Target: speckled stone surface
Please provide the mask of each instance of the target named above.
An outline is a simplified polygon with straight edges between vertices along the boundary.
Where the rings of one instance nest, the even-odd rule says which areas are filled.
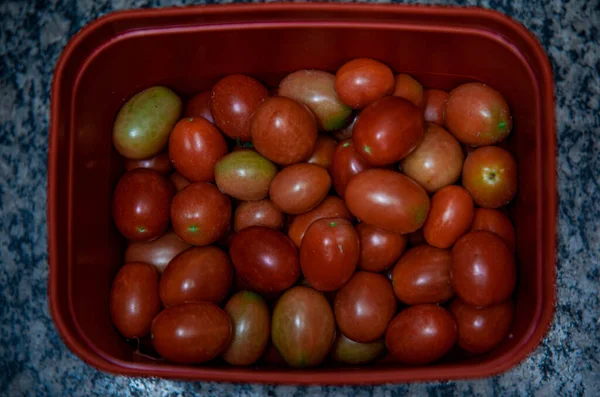
[[[600,396],[600,323],[599,288],[600,274],[600,94],[600,2],[581,0],[441,1],[445,4],[478,5],[503,11],[528,27],[541,41],[552,61],[556,80],[558,143],[558,188],[560,196],[558,254],[558,306],[553,326],[539,348],[523,363],[503,375],[483,380],[370,387],[283,387],[184,382],[111,376],[101,373],[82,362],[65,347],[50,318],[46,300],[47,264],[46,221],[46,166],[50,84],[54,66],[69,37],[90,21],[112,10],[176,4],[181,2],[125,0],[41,0],[33,2],[3,0],[0,6],[0,394],[12,396],[29,395],[79,396],[98,395],[193,395],[370,396],[450,396],[475,395]]]

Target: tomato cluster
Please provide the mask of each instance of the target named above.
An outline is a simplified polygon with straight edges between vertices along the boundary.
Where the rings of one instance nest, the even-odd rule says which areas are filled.
[[[511,297],[516,283],[515,232],[504,208],[517,194],[517,166],[514,158],[501,144],[512,131],[510,107],[500,93],[481,83],[466,83],[449,92],[425,88],[409,74],[394,74],[387,65],[372,59],[349,60],[335,73],[303,69],[289,74],[271,91],[253,77],[230,74],[186,103],[166,87],[152,87],[133,96],[120,110],[113,129],[113,145],[125,159],[125,172],[114,189],[112,213],[115,225],[129,243],[110,292],[110,314],[116,328],[126,339],[143,339],[150,335],[153,352],[175,363],[197,364],[220,357],[231,365],[250,365],[259,361],[302,367],[315,366],[328,359],[354,366],[379,360],[419,366],[441,359],[455,346],[473,355],[489,352],[508,335],[515,314]]]

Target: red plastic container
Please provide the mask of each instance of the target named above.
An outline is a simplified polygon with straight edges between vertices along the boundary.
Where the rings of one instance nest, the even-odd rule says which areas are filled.
[[[514,366],[536,348],[552,320],[555,296],[556,205],[554,91],[551,67],[539,43],[525,28],[499,13],[477,9],[384,5],[313,4],[260,4],[131,11],[111,14],[90,24],[72,39],[57,64],[52,88],[48,191],[49,277],[49,303],[55,324],[67,345],[86,362],[104,371],[120,374],[237,382],[356,384],[483,377],[499,373]],[[122,170],[122,161],[111,145],[112,122],[121,105],[135,93],[156,83],[168,86],[185,96],[207,89],[221,76],[232,73],[246,73],[273,85],[286,73],[303,68],[335,70],[347,60],[357,57],[370,57],[381,60],[396,70],[413,75],[426,86],[448,90],[466,81],[482,81],[500,90],[512,107],[515,129],[510,142],[519,164],[519,191],[512,213],[517,233],[519,280],[517,292],[517,318],[509,337],[491,353],[476,358],[454,357],[427,367],[408,367],[382,364],[363,368],[327,367],[303,370],[267,367],[183,366],[140,359],[111,325],[108,308],[109,285],[122,261],[124,242],[112,224],[110,212],[111,193]]]

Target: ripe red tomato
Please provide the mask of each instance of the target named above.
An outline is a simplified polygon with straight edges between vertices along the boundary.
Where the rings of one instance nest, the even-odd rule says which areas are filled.
[[[509,218],[500,211],[492,209],[476,208],[474,214],[473,223],[472,221],[471,231],[484,230],[494,233],[501,237],[511,250],[514,252],[515,248],[515,230]]]
[[[325,168],[312,164],[301,163],[289,166],[280,171],[273,179],[269,188],[269,195],[274,204],[284,212],[288,214],[300,214],[309,211],[317,206],[327,195],[331,186],[331,177]]]
[[[448,95],[448,93],[444,91],[435,89],[425,89],[423,95],[423,114],[425,122],[431,122],[436,123],[440,125],[444,125],[444,112]]]
[[[443,188],[434,194],[431,200],[431,207],[427,218],[423,226],[423,232],[425,239],[429,245],[440,248],[448,248],[455,244],[457,239],[468,231],[471,225],[474,214],[474,206],[472,197],[467,190],[459,186],[451,185]]]
[[[265,226],[275,230],[280,230],[284,222],[284,216],[280,209],[275,206],[271,200],[267,199],[256,201],[247,201],[239,204],[235,211],[234,218],[234,229],[236,233],[243,229],[252,226]]]
[[[346,188],[350,180],[356,175],[372,167],[356,150],[352,139],[348,139],[338,144],[334,153],[329,171],[332,177],[334,187],[338,195],[344,198]]]
[[[407,244],[407,236],[389,232],[364,223],[360,223],[355,227],[359,235],[360,243],[360,250],[359,269],[374,272],[381,272],[387,268],[395,264],[403,252]]]
[[[289,238],[293,241],[296,246],[300,247],[303,238],[307,230],[314,221],[324,218],[343,218],[349,221],[353,218],[343,200],[336,196],[328,196],[316,207],[312,210],[296,216],[294,217],[289,226],[288,233]]]
[[[154,266],[156,270],[162,273],[172,259],[181,252],[191,247],[190,245],[182,240],[172,231],[167,231],[163,236],[149,242],[130,242],[125,250],[124,259],[124,263],[135,262],[142,262]]]
[[[169,175],[169,178],[172,183],[177,191],[181,190],[190,184],[190,182],[179,173],[175,171]]]
[[[309,159],[308,158],[307,163],[312,164],[318,165],[327,169],[331,165],[333,156],[337,147],[337,143],[334,139],[329,136],[322,134],[320,134],[317,139],[313,152]]]
[[[170,173],[173,168],[167,152],[161,152],[149,158],[141,159],[125,159],[125,167],[126,171],[130,171],[134,169],[140,168],[144,168],[151,169],[161,174],[166,175]]]
[[[210,103],[212,95],[212,90],[206,90],[196,95],[189,100],[185,108],[184,115],[185,118],[193,117],[194,118],[198,117],[202,117],[209,121],[209,122],[214,123],[214,120],[210,108]]]
[[[394,96],[405,98],[411,102],[416,106],[420,108],[423,106],[423,86],[415,79],[411,76],[407,74],[398,74],[395,78],[395,83],[394,90],[392,94]]]
[[[267,196],[271,182],[277,173],[277,167],[270,161],[253,150],[243,149],[228,154],[221,159],[215,166],[215,175],[216,183],[220,190],[230,196],[244,201],[261,200]]]
[[[393,90],[395,81],[392,70],[386,65],[376,60],[365,58],[358,58],[347,62],[337,70],[335,84],[335,89],[342,101],[347,105],[355,109],[360,109],[382,97],[390,94]]]

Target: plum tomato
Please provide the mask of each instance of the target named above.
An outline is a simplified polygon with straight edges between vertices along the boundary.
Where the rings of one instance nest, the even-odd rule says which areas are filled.
[[[362,223],[355,226],[359,235],[360,243],[360,256],[358,269],[374,272],[381,272],[387,268],[395,264],[402,254],[407,244],[407,236],[390,232]]]
[[[273,179],[277,173],[277,167],[270,161],[253,150],[243,149],[228,154],[221,159],[215,166],[215,175],[216,183],[220,190],[229,195],[237,199],[247,201],[251,201],[264,199],[268,194],[269,187]]]
[[[425,89],[423,95],[423,114],[425,122],[431,122],[436,123],[440,125],[444,125],[444,112],[447,99],[449,94],[445,91],[434,89]]]
[[[301,163],[289,166],[280,171],[273,179],[269,188],[269,194],[273,203],[284,212],[288,214],[300,214],[309,211],[322,202],[329,192],[331,185],[331,177],[325,168],[312,164]]]
[[[350,180],[356,175],[365,170],[372,168],[372,165],[363,158],[356,150],[352,139],[348,139],[338,144],[333,156],[329,171],[332,178],[335,191],[343,198],[345,195],[346,188]]]
[[[467,190],[462,187],[454,185],[450,185],[443,188],[436,192],[431,199],[431,207],[427,218],[423,226],[423,232],[425,239],[429,245],[439,248],[449,248],[457,241],[459,237],[466,233],[470,228],[474,214],[474,205],[472,197]]]
[[[367,58],[357,58],[346,63],[337,70],[335,82],[335,89],[342,101],[347,105],[355,109],[361,109],[373,102],[393,92],[395,82],[392,70],[386,65],[378,61]]]
[[[134,169],[141,168],[145,168],[153,170],[163,175],[169,174],[173,168],[167,152],[161,152],[151,157],[143,159],[125,159],[125,167],[126,171],[130,171]]]
[[[187,102],[184,113],[184,117],[187,118],[193,117],[194,118],[198,117],[202,117],[214,124],[214,119],[211,112],[210,105],[212,94],[212,90],[206,90],[194,96]]]
[[[171,229],[162,236],[149,242],[129,242],[124,255],[124,263],[135,262],[141,262],[149,264],[155,267],[158,272],[162,273],[172,259],[181,252],[191,247],[191,245],[181,240]]]
[[[417,107],[421,108],[423,104],[423,86],[415,79],[411,76],[407,74],[398,74],[395,78],[395,83],[394,90],[392,94],[394,96],[401,97],[406,99],[413,103]]]
[[[279,230],[282,228],[284,221],[284,216],[280,209],[275,206],[271,200],[267,199],[262,200],[241,202],[237,207],[234,214],[234,229],[236,233],[243,229],[252,226],[265,226],[275,230]]]
[[[482,230],[489,231],[496,234],[501,237],[511,250],[513,253],[515,250],[515,231],[511,221],[507,216],[500,211],[492,209],[476,208],[474,214],[474,218],[471,227],[471,231]]]
[[[328,196],[316,207],[312,210],[296,216],[293,219],[290,223],[288,230],[288,236],[294,243],[299,248],[306,232],[306,231],[313,222],[319,219],[326,218],[343,218],[349,221],[353,218],[348,209],[344,201],[338,197],[334,196]]]
[[[333,155],[337,147],[337,143],[334,139],[329,136],[322,134],[320,134],[317,139],[314,149],[313,153],[307,161],[307,163],[312,164],[318,165],[325,168],[329,168],[332,162]]]

